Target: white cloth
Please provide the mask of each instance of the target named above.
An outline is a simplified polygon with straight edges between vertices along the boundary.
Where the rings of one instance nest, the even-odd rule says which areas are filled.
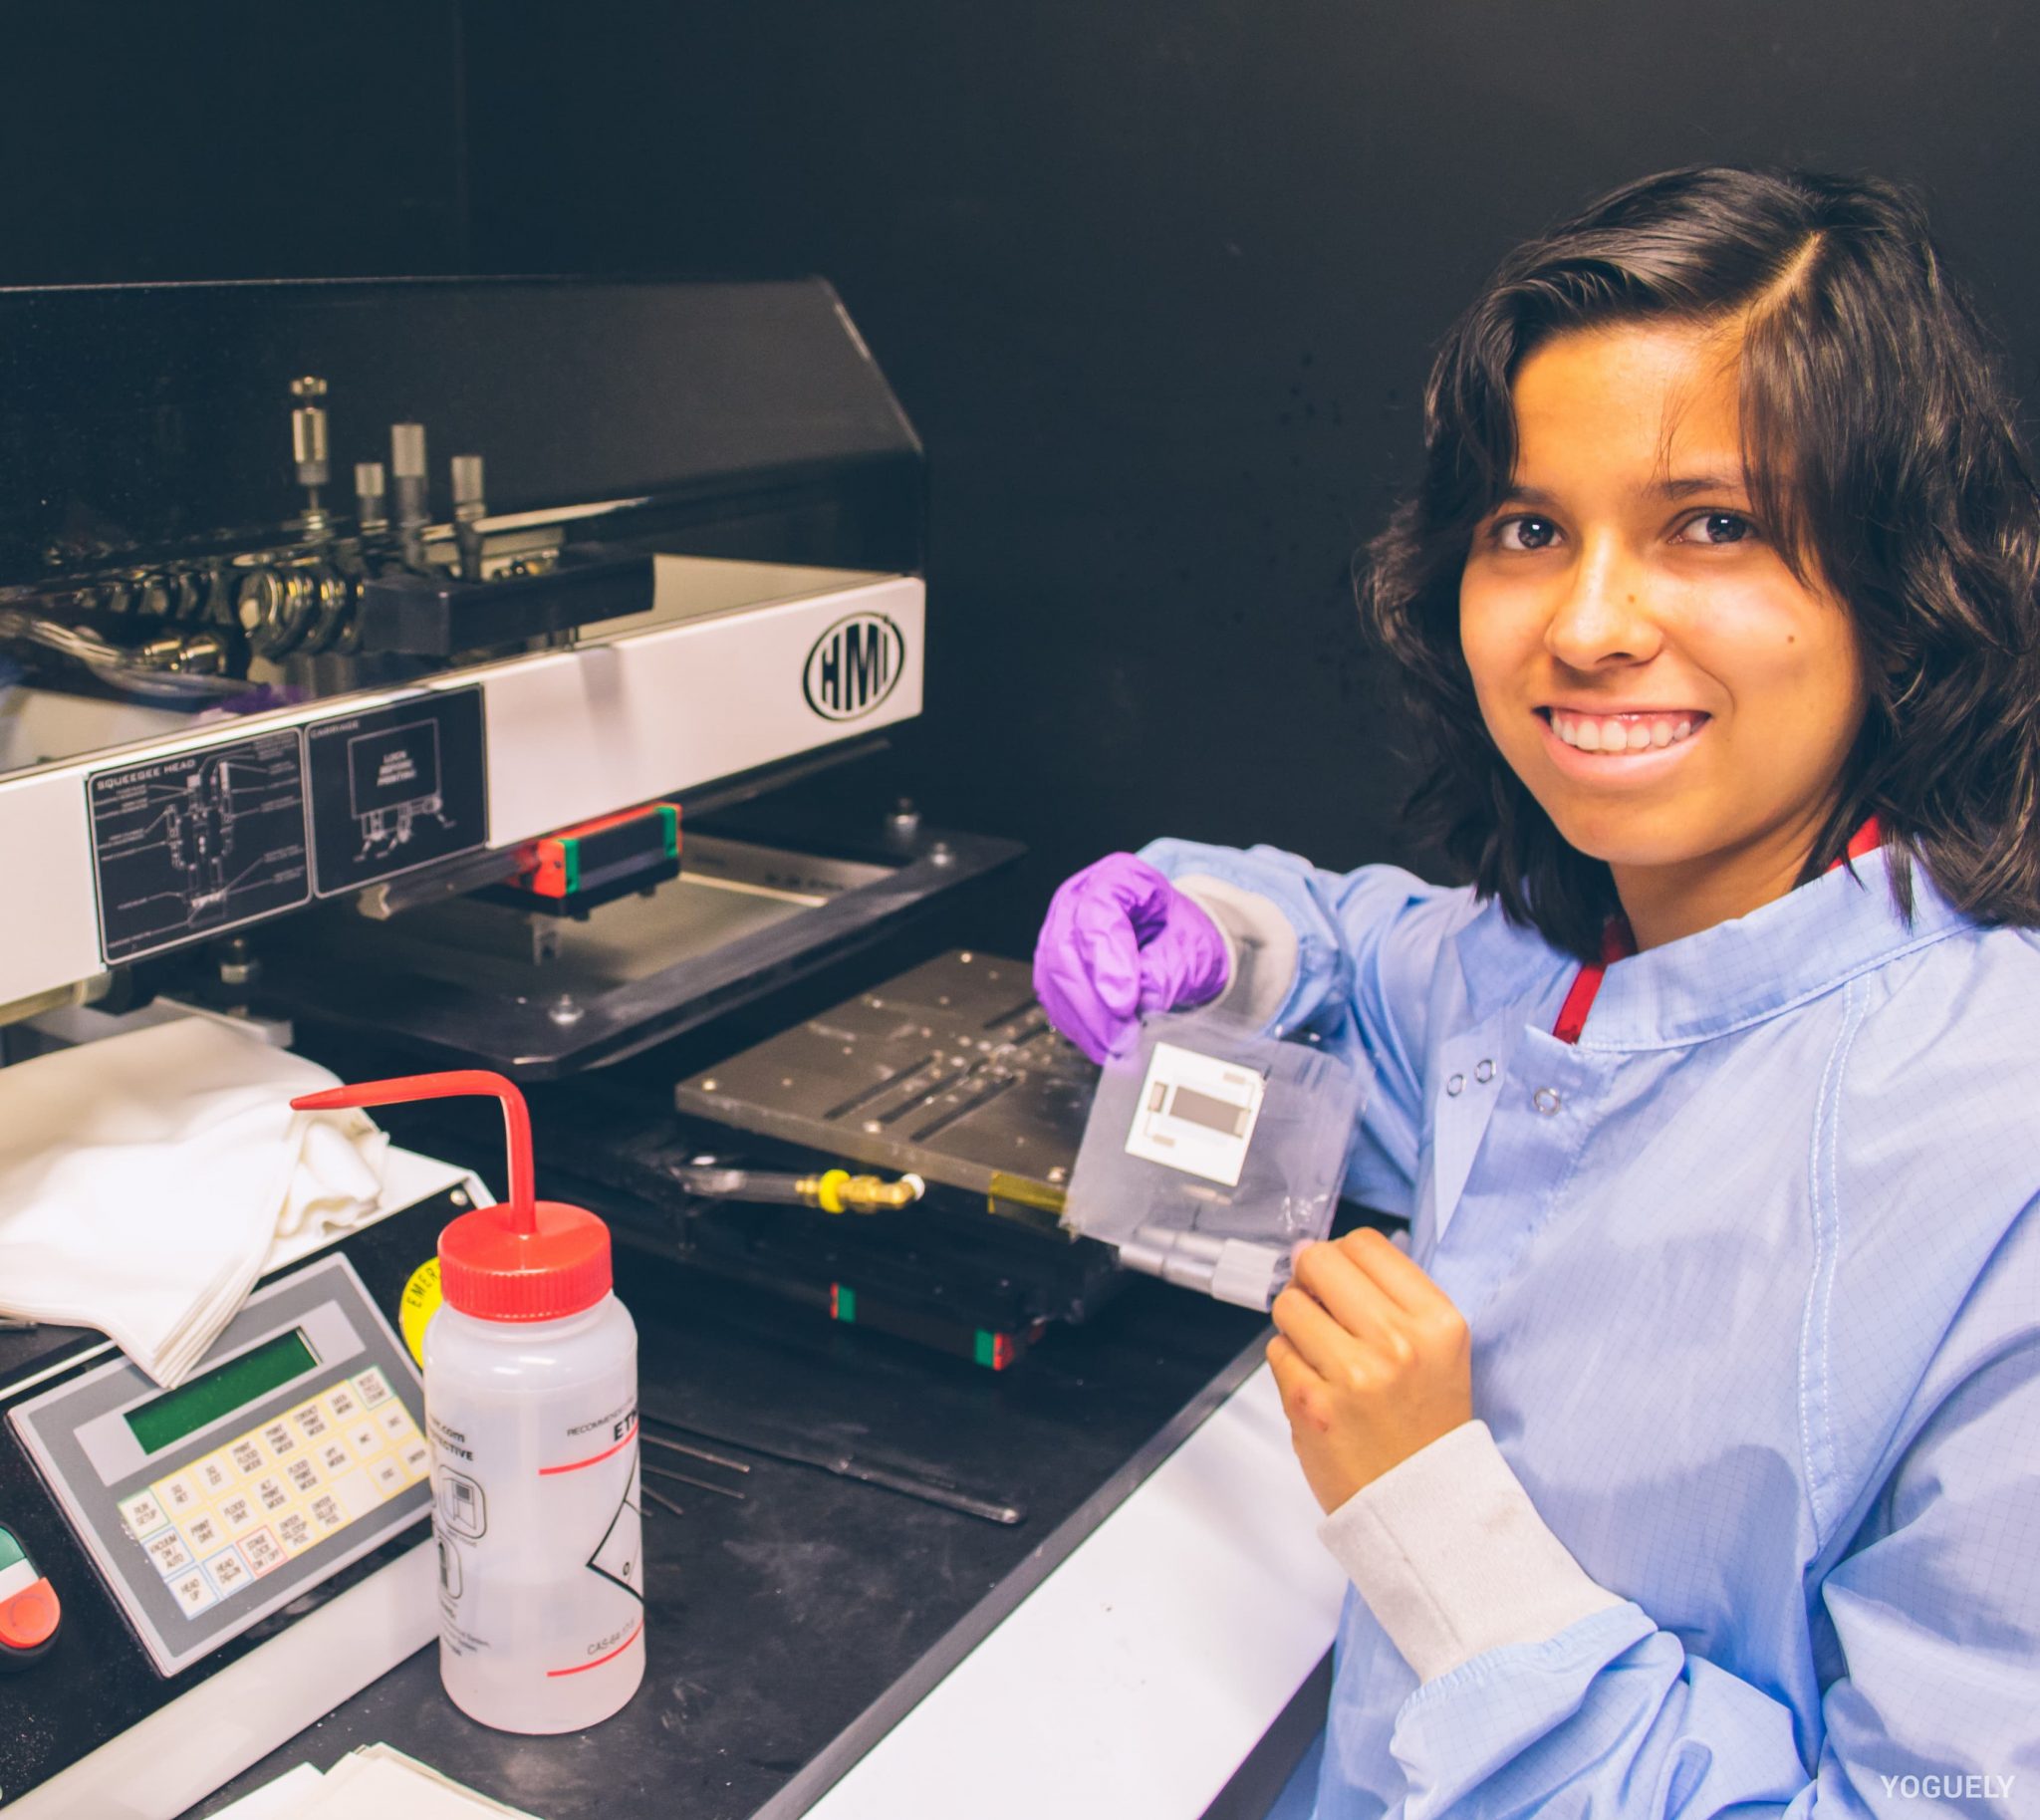
[[[289,1098],[338,1084],[330,1071],[215,1022],[195,1017],[115,1036],[0,1069],[0,1314],[100,1328],[159,1385],[175,1386],[196,1364],[245,1299],[280,1236],[359,1223],[379,1204],[387,1139],[363,1112],[293,1113]]]

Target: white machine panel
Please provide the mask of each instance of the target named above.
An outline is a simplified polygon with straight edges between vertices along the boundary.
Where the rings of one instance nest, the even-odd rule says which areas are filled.
[[[742,565],[658,559],[659,609],[626,634],[431,678],[419,687],[330,699],[119,748],[122,769],[446,691],[481,687],[486,723],[488,846],[498,849],[667,793],[686,790],[911,718],[921,712],[924,586],[916,577],[877,577],[846,585],[843,571],[820,572],[815,593],[672,618],[669,606],[699,569],[724,590]],[[34,856],[35,878],[9,902],[9,939],[0,945],[0,1005],[60,991],[104,970],[91,835],[90,777],[109,768],[111,753],[103,753],[0,780],[0,852]],[[774,581],[800,572],[775,567]]]
[[[919,714],[924,587],[916,578],[891,578],[863,587],[724,614],[482,671],[488,701],[491,845],[500,848],[647,798],[767,764],[832,741]],[[876,620],[897,628],[904,656],[884,694],[855,714],[826,715],[807,701],[806,672],[817,647],[847,619]]]

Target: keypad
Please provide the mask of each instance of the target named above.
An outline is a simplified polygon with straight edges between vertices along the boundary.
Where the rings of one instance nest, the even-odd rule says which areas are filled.
[[[184,1613],[194,1617],[373,1512],[429,1474],[429,1449],[409,1411],[377,1367],[340,1381],[309,1401],[192,1460],[119,1502],[122,1520]]]

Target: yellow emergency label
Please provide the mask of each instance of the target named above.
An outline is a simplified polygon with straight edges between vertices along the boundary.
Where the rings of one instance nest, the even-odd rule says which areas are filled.
[[[439,1261],[434,1255],[420,1265],[409,1278],[402,1293],[399,1306],[399,1325],[402,1336],[415,1361],[422,1368],[422,1347],[425,1327],[442,1302]]]

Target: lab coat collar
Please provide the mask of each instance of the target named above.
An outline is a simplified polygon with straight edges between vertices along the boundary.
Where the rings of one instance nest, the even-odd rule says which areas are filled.
[[[1751,913],[1611,965],[1580,1037],[1580,1050],[1625,1051],[1676,1046],[1730,1033],[1784,1012],[1900,955],[1977,926],[1939,893],[1916,860],[1912,868],[1913,911],[1909,923],[1892,897],[1888,858],[1882,851],[1811,882]],[[1527,1013],[1549,999],[1554,1006],[1578,967],[1535,931],[1510,923],[1497,903],[1491,902],[1454,937],[1471,1015],[1480,1020],[1516,1003]]]

